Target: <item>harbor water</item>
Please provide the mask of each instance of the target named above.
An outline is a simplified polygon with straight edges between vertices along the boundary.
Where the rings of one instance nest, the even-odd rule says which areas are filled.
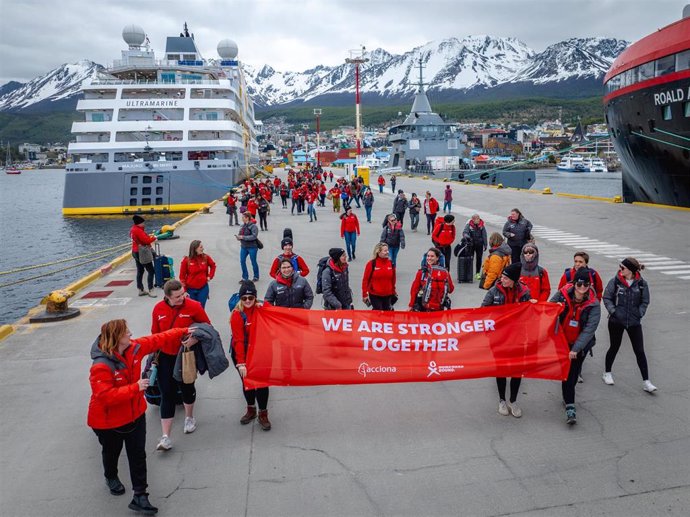
[[[63,217],[61,213],[65,171],[46,169],[25,171],[20,175],[0,175],[0,218],[2,225],[3,252],[0,256],[0,272],[37,264],[49,263],[94,252],[129,242],[129,230],[132,219],[128,216],[90,217]],[[0,275],[0,293],[2,297],[2,310],[0,314],[0,324],[11,323],[23,316],[50,291],[64,287],[122,253],[126,250],[114,250],[110,255],[99,255],[16,273]],[[621,173],[570,174],[547,169],[538,171],[535,189],[551,188],[553,192],[560,192],[609,197],[619,195],[621,190]],[[147,231],[154,231],[181,218],[178,214],[170,216],[147,216]],[[40,277],[28,281],[7,286],[8,284],[33,277]]]

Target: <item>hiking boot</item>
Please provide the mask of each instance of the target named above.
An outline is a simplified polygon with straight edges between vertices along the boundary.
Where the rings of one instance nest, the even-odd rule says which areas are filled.
[[[142,494],[135,494],[132,500],[128,506],[132,510],[141,513],[145,515],[153,515],[158,512],[158,508],[152,506],[148,498],[148,493]]]
[[[518,406],[516,402],[511,402],[509,405],[510,413],[516,418],[520,418],[522,415],[522,411],[520,407]]]
[[[657,391],[657,389],[649,380],[645,380],[643,383],[643,390],[649,393],[653,393],[653,392]]]
[[[113,478],[106,478],[106,484],[110,491],[111,495],[123,495],[125,492],[125,488],[117,476]]]
[[[503,416],[508,416],[509,414],[509,410],[505,400],[500,400],[499,402],[498,409],[498,413]]]
[[[614,380],[612,375],[611,372],[605,372],[602,376],[603,382],[608,385],[614,385]]]
[[[157,445],[157,450],[162,451],[167,451],[171,449],[172,447],[172,443],[168,435],[163,434]]]
[[[576,416],[576,409],[574,404],[568,404],[570,405],[566,405],[565,411],[566,417],[566,422],[568,425],[572,425],[576,424],[577,421]]]
[[[243,425],[249,424],[250,422],[256,418],[257,414],[256,408],[253,406],[247,406],[247,410],[244,416],[240,419],[240,423]]]
[[[270,431],[271,429],[271,424],[268,418],[268,414],[267,410],[260,410],[258,416],[258,420],[259,424],[264,431]]]
[[[197,428],[197,426],[196,421],[194,417],[186,417],[185,419],[183,432],[185,433],[183,434],[190,434],[194,432]]]

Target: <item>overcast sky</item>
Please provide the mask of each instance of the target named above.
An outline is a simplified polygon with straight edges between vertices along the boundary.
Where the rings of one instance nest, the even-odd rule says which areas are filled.
[[[572,37],[606,36],[633,41],[680,18],[685,0],[214,0],[0,0],[0,86],[10,80],[26,82],[62,64],[87,59],[106,65],[118,58],[125,45],[121,37],[122,27],[137,23],[147,32],[154,50],[162,56],[166,36],[178,36],[186,20],[205,58],[217,57],[216,45],[222,38],[233,38],[239,46],[239,59],[255,66],[267,64],[280,71],[302,71],[319,64],[336,65],[348,57],[348,50],[363,44],[370,50],[380,47],[392,53],[402,53],[427,42],[452,37],[483,34],[499,37],[516,37],[538,52],[550,44]]]

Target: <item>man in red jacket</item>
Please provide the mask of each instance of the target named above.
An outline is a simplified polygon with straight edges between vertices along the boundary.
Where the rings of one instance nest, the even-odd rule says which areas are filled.
[[[170,439],[171,429],[174,417],[178,388],[182,393],[185,413],[184,434],[195,432],[197,425],[193,414],[196,392],[194,383],[190,384],[178,383],[173,377],[174,368],[177,357],[177,351],[173,354],[160,352],[158,356],[158,381],[161,394],[160,410],[161,414],[162,435],[156,450],[167,451],[173,447]],[[156,334],[174,328],[190,327],[195,323],[211,323],[200,303],[187,297],[184,288],[179,280],[173,279],[166,282],[164,286],[165,299],[153,306],[151,333]]]
[[[439,210],[439,204],[437,200],[431,196],[431,192],[427,191],[425,197],[423,205],[424,212],[426,216],[427,220],[427,235],[431,235],[431,232],[434,228],[436,220],[436,215]]]
[[[450,271],[451,248],[456,236],[455,217],[451,214],[446,214],[443,218],[438,220],[432,233],[432,243],[443,253],[445,260],[445,266],[448,271]]]
[[[139,290],[139,296],[149,296],[154,298],[157,296],[152,293],[155,273],[153,265],[153,261],[144,263],[140,262],[140,246],[149,246],[158,239],[152,235],[148,235],[145,230],[145,219],[137,214],[132,217],[133,224],[130,230],[130,237],[132,241],[132,255],[135,261],[137,271],[136,276],[136,283]],[[148,291],[143,288],[143,274],[145,269],[147,272],[147,281]]]

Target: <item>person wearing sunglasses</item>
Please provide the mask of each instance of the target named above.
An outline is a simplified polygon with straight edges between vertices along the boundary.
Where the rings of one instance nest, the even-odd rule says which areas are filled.
[[[605,384],[614,385],[614,380],[611,372],[614,361],[621,345],[624,331],[628,333],[642,377],[644,392],[653,393],[658,389],[649,381],[648,365],[644,350],[643,335],[641,321],[645,314],[650,302],[650,294],[648,284],[642,277],[640,273],[644,268],[634,257],[627,257],[621,263],[617,275],[609,281],[603,295],[604,305],[609,314],[608,327],[610,338],[610,346],[607,352],[605,362],[605,371],[602,377]]]
[[[535,244],[529,243],[523,246],[520,259],[521,263],[521,268],[520,281],[528,287],[532,297],[538,301],[543,302],[547,301],[549,297],[551,287],[548,273],[546,269],[539,265],[539,251]]]
[[[601,318],[601,311],[598,298],[590,280],[590,271],[586,268],[581,268],[576,271],[573,283],[566,284],[554,294],[550,301],[563,304],[559,319],[570,350],[569,354],[570,366],[567,380],[562,382],[562,393],[565,409],[566,423],[573,426],[576,422],[575,389],[584,360],[587,354],[596,343],[595,333]]]
[[[559,282],[558,288],[559,290],[567,284],[573,283],[577,269],[584,268],[588,269],[590,276],[590,281],[598,299],[601,300],[603,292],[603,284],[600,275],[593,269],[589,265],[589,254],[583,251],[577,251],[574,255],[574,263],[572,268],[566,268]]]
[[[257,290],[255,284],[250,281],[245,281],[240,287],[239,293],[240,299],[230,315],[230,324],[232,336],[230,352],[232,360],[242,380],[246,377],[247,371],[246,364],[247,350],[249,343],[255,312],[261,304],[257,302]],[[245,425],[251,423],[257,416],[256,404],[258,403],[258,422],[263,431],[271,430],[271,423],[268,418],[267,404],[269,397],[269,387],[264,387],[250,390],[243,390],[243,394],[247,404],[246,413],[240,418],[240,424]]]

